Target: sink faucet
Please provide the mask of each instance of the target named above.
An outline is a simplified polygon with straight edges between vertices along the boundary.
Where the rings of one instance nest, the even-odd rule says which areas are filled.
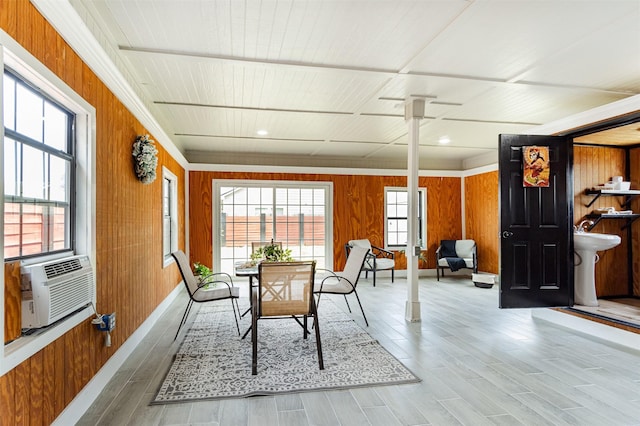
[[[587,226],[593,226],[594,224],[595,223],[591,220],[582,220],[579,225],[575,226],[574,224],[574,231],[577,232],[585,232]]]

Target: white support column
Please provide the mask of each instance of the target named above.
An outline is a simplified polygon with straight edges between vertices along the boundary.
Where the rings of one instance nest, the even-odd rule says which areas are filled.
[[[419,200],[418,189],[419,167],[419,131],[420,121],[424,116],[425,101],[421,99],[413,99],[405,104],[405,119],[408,123],[409,131],[408,159],[407,168],[408,218],[407,229],[408,236],[406,252],[407,264],[407,281],[408,291],[405,312],[405,320],[411,322],[417,322],[421,320],[419,295],[418,264],[419,247],[418,242],[418,216]]]

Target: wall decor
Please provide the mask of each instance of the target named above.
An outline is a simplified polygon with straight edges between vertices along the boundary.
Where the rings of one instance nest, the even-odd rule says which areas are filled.
[[[149,138],[149,135],[138,135],[133,145],[133,150],[132,154],[135,160],[135,172],[138,179],[144,184],[150,184],[156,179],[157,157],[158,151],[154,144],[153,140]]]
[[[549,147],[539,146],[525,146],[523,149],[523,187],[549,187],[550,166],[549,163]]]

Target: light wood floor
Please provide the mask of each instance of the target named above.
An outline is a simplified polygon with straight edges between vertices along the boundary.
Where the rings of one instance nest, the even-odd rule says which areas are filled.
[[[148,405],[168,368],[178,344],[172,340],[186,302],[184,294],[177,300],[136,350],[81,420],[80,425],[281,425],[460,425],[640,425],[640,354],[602,343],[553,325],[531,319],[530,310],[501,310],[497,308],[498,289],[477,289],[468,279],[421,280],[420,290],[422,322],[408,323],[403,319],[407,283],[399,277],[393,285],[382,278],[373,289],[369,280],[361,280],[358,287],[370,324],[368,332],[423,380],[418,384],[388,386],[157,406]],[[361,316],[354,314],[355,320],[364,326]],[[250,319],[243,318],[244,327]]]

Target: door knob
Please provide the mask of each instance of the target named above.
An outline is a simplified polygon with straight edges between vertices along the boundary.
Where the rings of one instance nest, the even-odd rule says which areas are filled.
[[[502,237],[504,238],[508,238],[514,235],[513,234],[513,233],[509,231],[506,231],[506,230],[502,232]]]

